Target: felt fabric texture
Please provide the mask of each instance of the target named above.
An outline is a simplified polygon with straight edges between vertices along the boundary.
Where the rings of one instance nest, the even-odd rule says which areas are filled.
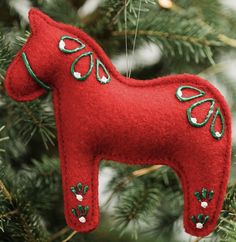
[[[127,78],[118,73],[105,53],[92,38],[78,28],[55,22],[47,16],[36,9],[31,9],[29,16],[32,33],[9,67],[6,75],[5,84],[6,91],[10,97],[18,101],[32,101],[46,92],[30,75],[22,58],[22,52],[26,54],[31,67],[37,77],[52,89],[61,165],[66,221],[72,229],[82,232],[87,232],[95,229],[99,221],[98,198],[98,166],[100,160],[107,159],[132,164],[161,164],[170,166],[179,176],[182,186],[184,197],[184,224],[186,232],[196,236],[206,236],[214,230],[222,207],[230,169],[231,147],[231,115],[225,100],[218,90],[207,81],[196,76],[187,74],[170,76],[143,81]],[[191,105],[206,98],[211,98],[215,100],[214,108],[208,122],[202,127],[195,127],[190,124],[186,112]],[[93,65],[90,75],[83,81],[76,79],[71,72],[71,65],[81,54],[92,51],[92,61]],[[177,89],[182,86],[191,86],[201,90],[206,94],[188,101],[180,101],[177,97]],[[210,131],[216,108],[220,108],[224,121],[224,134],[218,139],[213,137]],[[85,75],[91,67],[89,56],[85,56],[76,63],[73,71],[77,77]],[[191,115],[200,121],[204,120],[210,107],[210,103],[205,103],[193,109]],[[64,39],[64,43],[59,44],[62,36],[69,36],[81,41],[86,47],[71,53],[64,53],[62,49],[73,50],[81,44],[72,39]],[[200,94],[197,90],[184,89],[178,94],[185,98]],[[217,115],[214,130],[221,132],[223,124]],[[105,84],[98,81],[97,68],[101,78],[110,76],[110,81]],[[97,59],[102,62],[108,73],[100,65],[96,68]],[[210,199],[210,191],[215,193]],[[196,198],[198,192],[201,198]],[[206,197],[204,189],[207,189]]]

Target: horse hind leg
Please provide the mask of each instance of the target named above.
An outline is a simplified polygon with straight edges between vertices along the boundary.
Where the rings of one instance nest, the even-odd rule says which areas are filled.
[[[187,232],[195,236],[205,236],[212,232],[215,228],[223,203],[229,175],[230,159],[229,154],[224,149],[212,153],[208,151],[207,156],[205,152],[199,153],[194,156],[185,155],[181,162],[177,162],[176,170],[179,175],[182,184],[184,196],[184,225],[186,232]]]

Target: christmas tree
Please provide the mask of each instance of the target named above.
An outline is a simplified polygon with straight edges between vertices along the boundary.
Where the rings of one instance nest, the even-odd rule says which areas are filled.
[[[235,132],[233,134],[233,145],[231,175],[223,208],[215,231],[209,236],[202,238],[194,238],[184,233],[182,222],[183,201],[181,184],[177,176],[170,168],[158,165],[145,167],[120,164],[113,161],[103,160],[100,169],[101,175],[100,179],[101,223],[97,230],[88,234],[82,234],[71,230],[66,224],[63,213],[63,203],[55,123],[50,93],[35,101],[24,103],[13,102],[6,94],[4,88],[4,77],[9,64],[26,40],[30,33],[27,14],[30,7],[37,7],[46,13],[55,20],[76,26],[84,30],[100,44],[121,73],[126,76],[141,79],[149,79],[169,74],[188,73],[196,74],[208,80],[220,89],[228,102],[233,115],[233,124],[235,128],[236,108],[236,79],[234,73],[236,50],[236,9],[219,1],[213,0],[180,0],[176,1],[166,0],[106,0],[102,1],[88,0],[1,0],[0,5],[0,241],[5,242],[63,241],[100,242],[112,241],[117,242],[138,241],[147,242],[209,241],[236,241],[236,172],[235,163],[236,159]]]

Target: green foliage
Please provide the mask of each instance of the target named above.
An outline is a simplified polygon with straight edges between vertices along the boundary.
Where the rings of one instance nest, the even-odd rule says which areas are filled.
[[[221,217],[218,226],[217,231],[223,241],[232,241],[236,240],[236,236],[235,232],[236,224],[235,218],[236,212],[236,185],[233,185],[228,187],[227,197],[226,197],[222,211]]]
[[[89,242],[94,241],[133,242],[134,238],[141,242],[153,241],[172,242],[176,241],[176,234],[182,230],[182,211],[183,203],[181,187],[179,181],[173,171],[165,167],[148,171],[142,175],[136,171],[143,168],[139,166],[128,166],[106,161],[101,168],[111,168],[114,172],[106,191],[109,195],[106,203],[102,208],[102,223],[99,229],[89,234],[74,234],[66,225],[64,220],[59,166],[57,149],[52,146],[56,142],[55,127],[50,95],[43,97],[39,100],[28,103],[15,103],[6,96],[3,85],[3,81],[6,69],[13,57],[29,36],[29,26],[23,26],[18,12],[10,6],[8,1],[0,1],[0,8],[0,190],[0,242],[7,242],[62,241],[69,237],[70,241]],[[236,78],[228,71],[230,64],[235,63],[236,31],[236,19],[235,10],[225,7],[220,1],[212,0],[183,0],[173,1],[173,6],[169,9],[161,7],[158,0],[103,0],[95,12],[85,17],[79,17],[78,10],[85,1],[67,0],[30,0],[32,5],[44,11],[56,20],[81,27],[99,42],[109,56],[132,53],[145,43],[155,43],[160,49],[162,53],[160,61],[152,66],[135,69],[131,72],[132,77],[147,79],[167,74],[187,72],[199,74],[220,87],[224,92],[234,116],[236,108]],[[232,177],[228,188],[227,195],[218,225],[210,240],[228,241],[236,241],[236,192],[235,179],[236,169],[232,164]],[[236,162],[236,148],[234,143],[232,161]],[[204,237],[197,241],[205,241]],[[179,229],[176,225],[181,224]]]
[[[9,43],[8,44],[5,38],[4,39],[4,34],[0,32],[0,47],[1,45],[0,50],[0,83],[4,76],[5,72],[6,69],[10,62],[11,58],[10,54]]]
[[[198,63],[206,58],[213,64],[213,57],[212,48],[220,46],[224,46],[222,42],[218,40],[217,35],[211,32],[207,26],[203,26],[198,19],[191,20],[192,16],[191,12],[183,11],[179,12],[171,11],[163,12],[159,10],[158,6],[151,5],[147,10],[150,18],[154,20],[147,23],[145,16],[148,13],[144,12],[142,13],[140,19],[138,33],[139,39],[145,41],[150,41],[158,44],[164,54],[168,56],[182,56],[188,61],[193,60]],[[127,33],[130,43],[135,36],[135,20],[136,16],[131,14],[128,19]],[[121,28],[121,30],[112,32],[114,36],[121,36],[123,37],[125,30]]]
[[[39,241],[44,241],[48,234],[44,223],[42,214],[46,214],[52,207],[53,203],[57,198],[55,192],[57,190],[60,183],[58,171],[58,161],[46,158],[41,162],[34,161],[31,167],[26,167],[19,171],[14,171],[11,166],[1,163],[0,168],[1,172],[0,177],[0,208],[1,206],[0,223],[1,227],[0,234],[1,241],[11,241],[13,240],[30,242]]]
[[[8,117],[10,120],[14,120],[12,125],[17,131],[17,133],[24,143],[28,144],[34,135],[37,135],[37,133],[40,135],[45,146],[48,150],[48,143],[54,146],[55,132],[54,134],[55,129],[53,112],[51,107],[49,105],[47,100],[43,100],[41,101],[37,100],[30,103],[17,103],[12,101],[8,101],[9,106],[8,109],[9,110]]]
[[[69,23],[73,25],[78,25],[79,21],[77,12],[75,8],[74,9],[72,5],[69,1],[59,0],[51,0],[53,1],[45,2],[47,1],[42,2],[41,8],[48,14],[54,18],[54,19],[62,22]]]
[[[206,59],[213,64],[214,60],[213,49],[229,45],[230,44],[223,41],[219,34],[225,35],[225,28],[219,29],[219,25],[212,25],[218,19],[221,21],[224,10],[221,4],[211,1],[204,4],[204,1],[192,1],[195,3],[190,6],[184,1],[178,1],[179,6],[175,5],[171,10],[162,9],[156,1],[152,0],[141,1],[141,5],[138,28],[137,27],[138,42],[149,41],[156,43],[161,49],[164,55],[170,57],[178,56],[185,59],[187,62],[194,61],[197,63],[202,62]],[[98,10],[96,21],[96,31],[105,32],[106,30],[106,37],[110,35],[114,38],[124,38],[127,34],[127,39],[131,50],[136,33],[137,21],[140,4],[140,1],[136,0],[131,0],[127,2],[127,9],[126,11],[122,1],[112,1],[108,3],[105,1],[103,6]],[[228,25],[229,19],[226,11],[225,16],[224,23]],[[221,18],[216,18],[216,13],[221,16]],[[187,11],[183,6],[189,6]],[[115,6],[118,11],[113,11]],[[147,14],[150,21],[147,20]],[[108,24],[108,19],[110,20]]]

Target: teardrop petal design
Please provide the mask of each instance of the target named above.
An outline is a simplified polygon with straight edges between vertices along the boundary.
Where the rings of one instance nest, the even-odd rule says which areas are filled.
[[[62,36],[58,44],[59,49],[63,52],[69,54],[74,53],[84,48],[85,46],[85,44],[84,44],[77,38],[72,37],[68,36]],[[66,46],[65,40],[72,40],[78,43],[79,45],[80,43],[80,46],[76,48],[72,49],[67,49],[65,48]]]
[[[91,73],[93,68],[94,63],[93,62],[92,52],[87,52],[80,55],[80,56],[75,59],[71,66],[71,73],[74,78],[80,81],[82,81],[86,79]],[[86,57],[89,56],[90,61],[89,68],[86,74],[82,76],[80,72],[75,71],[75,66],[79,61],[85,57]]]
[[[184,102],[189,101],[196,98],[201,97],[205,95],[205,92],[197,88],[190,86],[180,86],[176,91],[176,97],[177,97],[179,101]],[[199,92],[199,94],[188,97],[182,97],[183,93],[182,92],[183,89],[189,89],[194,90],[198,92]]]
[[[215,100],[211,98],[207,98],[207,99],[202,100],[195,103],[190,106],[187,110],[187,115],[189,123],[193,126],[198,127],[203,127],[209,120],[213,112],[215,103]],[[192,110],[196,107],[204,103],[207,103],[205,102],[210,102],[211,104],[211,106],[207,115],[204,121],[200,123],[198,123],[196,118],[193,118],[191,114],[192,114]]]
[[[223,137],[225,129],[225,123],[224,118],[220,110],[220,108],[217,108],[217,109],[212,122],[211,125],[210,131],[212,135],[215,139],[221,139]],[[215,131],[215,125],[217,117],[219,117],[221,122],[222,128],[221,133],[217,131]]]
[[[110,77],[110,76],[106,68],[102,62],[98,59],[96,61],[96,75],[97,79],[100,83],[105,84],[109,83],[111,78]],[[106,76],[103,75],[102,77],[100,76],[99,71],[100,67],[101,67],[106,75]]]

